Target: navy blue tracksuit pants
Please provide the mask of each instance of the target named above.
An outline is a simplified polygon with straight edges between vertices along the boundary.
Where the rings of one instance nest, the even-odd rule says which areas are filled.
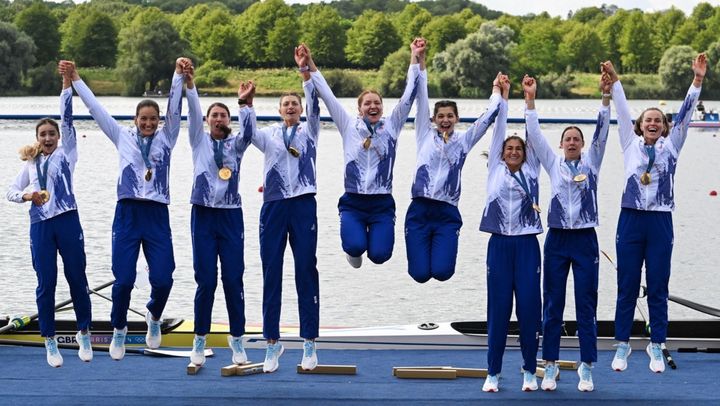
[[[394,246],[395,202],[391,194],[381,194],[369,195],[350,193],[345,193],[340,199],[338,205],[340,218],[341,238],[343,251],[354,257],[358,257],[366,252],[369,260],[377,264],[382,264],[391,258]]]
[[[30,231],[32,262],[38,281],[36,296],[39,318],[40,333],[42,337],[51,337],[55,335],[55,293],[57,282],[57,257],[58,251],[62,258],[65,277],[68,283],[77,322],[77,330],[86,330],[90,328],[91,320],[91,304],[88,291],[88,284],[85,271],[86,265],[83,231],[81,227],[77,210],[71,210],[51,218],[31,224]]]
[[[616,248],[618,263],[618,293],[615,317],[615,340],[627,342],[629,340],[637,298],[639,293],[643,262],[646,269],[647,299],[649,311],[651,338],[652,343],[665,343],[667,334],[669,283],[672,251],[674,236],[671,212],[645,211],[622,208],[619,218],[616,239]]]
[[[260,217],[260,252],[263,269],[263,336],[267,339],[280,339],[279,325],[281,309],[283,264],[284,253],[288,238],[293,252],[295,269],[295,282],[298,299],[300,326],[300,336],[306,339],[314,339],[318,337],[319,327],[319,279],[316,254],[317,246],[317,204],[313,194],[306,194],[297,197],[265,202],[262,207]]]
[[[423,283],[432,278],[442,281],[450,279],[454,275],[458,248],[458,239],[462,221],[458,208],[446,202],[418,197],[412,200],[407,212],[405,222],[405,235],[408,266],[408,272],[415,281]]]
[[[111,323],[114,328],[121,329],[127,326],[127,313],[136,276],[137,261],[141,244],[149,269],[149,280],[151,287],[151,297],[146,307],[156,319],[161,317],[173,284],[172,274],[175,268],[172,240],[167,204],[152,201],[124,199],[117,202],[112,229],[112,269],[115,280],[112,291],[113,303],[111,313]]]
[[[596,313],[598,297],[599,250],[595,228],[576,229],[578,230],[550,228],[545,239],[543,275],[543,338],[542,345],[543,359],[553,361],[559,360],[560,342],[565,304],[567,279],[571,265],[573,272],[575,304],[581,357],[581,361],[588,363],[597,362],[597,332]]]
[[[241,208],[213,208],[193,204],[191,214],[191,223],[194,275],[197,286],[194,305],[195,319],[195,334],[204,335],[210,332],[214,296],[217,285],[218,270],[217,263],[219,257],[221,265],[221,276],[229,318],[230,334],[234,337],[241,337],[245,332],[244,295],[243,275],[244,271],[244,232],[243,213]]]
[[[493,233],[489,239],[487,260],[488,318],[488,374],[495,375],[502,371],[502,360],[506,344],[509,323],[513,306],[513,294],[516,302],[516,314],[520,329],[520,346],[524,362],[522,368],[534,374],[537,366],[536,359],[541,321],[540,270],[540,250],[536,235],[507,236]]]

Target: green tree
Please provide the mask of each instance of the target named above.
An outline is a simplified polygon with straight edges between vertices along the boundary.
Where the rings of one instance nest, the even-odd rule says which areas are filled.
[[[298,33],[300,29],[299,23],[296,17],[282,17],[277,20],[275,26],[268,33],[268,43],[266,49],[267,61],[271,66],[280,67],[296,66],[294,58],[294,49],[297,44],[298,38]]]
[[[399,97],[403,94],[406,83],[407,74],[409,61],[411,52],[409,48],[401,48],[388,56],[380,69],[380,74],[379,91],[386,97]]]
[[[708,67],[705,78],[703,82],[703,97],[710,99],[716,100],[720,99],[720,41],[710,44],[706,51],[707,53]]]
[[[607,53],[601,40],[595,31],[587,24],[577,23],[572,29],[563,36],[563,40],[559,47],[559,55],[564,64],[572,69],[587,72],[597,72],[599,68],[599,64],[605,58]]]
[[[62,80],[61,79],[57,72],[57,61],[50,61],[44,65],[35,67],[29,69],[24,81],[24,86],[27,91],[34,96],[47,95],[56,95],[60,92]]]
[[[458,95],[480,97],[485,97],[490,94],[493,81],[498,71],[509,72],[511,55],[516,44],[512,40],[512,29],[506,26],[499,27],[493,22],[487,22],[481,26],[478,31],[448,46],[446,50],[437,54],[432,62],[436,71],[440,72],[442,86],[441,91],[443,95],[451,97]]]
[[[63,35],[62,46],[62,53],[66,58],[74,60],[78,66],[100,66],[115,67],[118,41],[118,31],[111,17],[90,6],[80,5],[71,12],[61,27],[61,31]]]
[[[428,10],[414,3],[410,3],[399,13],[392,17],[392,21],[395,28],[401,39],[401,43],[411,43],[413,39],[421,35],[422,28],[432,20],[432,16]]]
[[[674,45],[689,45],[697,49],[703,49],[711,42],[707,42],[706,35],[702,35],[707,29],[708,22],[715,14],[715,9],[709,3],[698,3],[691,14],[677,30],[671,42]],[[700,46],[702,41],[704,46]]]
[[[626,22],[620,41],[620,49],[622,53],[621,59],[625,71],[641,73],[647,73],[655,71],[657,67],[656,49],[653,40],[653,33],[650,27],[646,22],[642,12],[637,11],[630,14]]]
[[[157,8],[152,7],[145,9],[137,14],[130,25],[121,29],[120,34],[118,65],[118,73],[123,79],[125,86],[123,94],[137,96],[149,89],[154,89],[160,81],[169,79],[172,74],[176,58],[186,53],[189,48],[188,44],[183,41],[165,14]]]
[[[659,12],[652,15],[651,19],[657,22],[654,32],[654,41],[657,49],[664,49],[670,46],[672,41],[680,27],[682,26],[686,18],[684,13],[680,10],[672,6],[670,9]]]
[[[625,10],[620,10],[602,22],[599,27],[598,34],[603,42],[608,53],[606,59],[611,60],[619,72],[623,72],[622,55],[620,49],[621,35],[625,26],[625,22],[629,14]]]
[[[375,68],[379,67],[387,56],[401,46],[400,39],[391,22],[384,14],[374,11],[365,11],[353,24],[347,34],[347,44],[345,50],[348,61],[358,66],[368,68]]]
[[[201,3],[185,9],[182,13],[174,17],[172,20],[174,26],[177,30],[181,38],[189,43],[193,52],[198,55],[204,55],[206,52],[200,48],[204,47],[203,41],[214,28],[205,24],[217,21],[217,17],[212,17],[208,20],[203,21],[208,14],[215,10],[220,10],[223,16],[232,21],[229,11],[224,5],[217,3],[210,5],[205,3]]]
[[[466,34],[464,23],[466,22],[457,15],[447,15],[433,18],[421,31],[422,35],[428,41],[427,58],[431,61],[435,54],[445,49],[448,45],[466,37]]]
[[[32,38],[37,48],[35,56],[36,66],[41,66],[51,61],[57,61],[60,47],[60,41],[59,24],[57,19],[43,2],[35,2],[16,15],[14,21],[16,26]]]
[[[692,63],[697,53],[689,46],[684,45],[673,46],[666,50],[660,62],[658,70],[662,85],[671,97],[682,98],[686,91],[693,76]]]
[[[513,64],[511,71],[515,77],[521,76],[526,73],[531,75],[538,76],[550,72],[563,70],[562,62],[557,58],[559,45],[562,41],[564,32],[561,25],[561,20],[557,18],[536,18],[526,23],[522,29],[518,46],[514,48],[513,55]]]
[[[306,43],[312,52],[313,59],[320,63],[326,67],[339,67],[344,65],[345,61],[345,56],[344,49],[347,43],[347,39],[345,29],[341,18],[335,9],[329,6],[313,4],[304,11],[300,17],[300,23],[302,30],[301,42]]]
[[[4,22],[0,22],[0,66],[4,67],[0,71],[0,95],[5,95],[10,93],[19,89],[22,77],[34,63],[36,47],[31,37],[19,30],[14,25]]]
[[[243,66],[262,66],[268,63],[274,64],[280,56],[270,54],[269,50],[271,34],[274,30],[272,48],[274,52],[279,45],[276,41],[282,40],[283,27],[275,27],[281,22],[285,23],[295,18],[295,14],[291,7],[285,4],[283,0],[269,0],[261,2],[256,2],[234,20],[234,26],[239,37],[242,41],[240,54],[244,61]],[[299,38],[298,34],[291,42],[293,48]]]
[[[505,14],[496,20],[496,24],[500,27],[507,26],[512,29],[513,33],[513,42],[519,43],[520,39],[520,34],[525,23],[525,21],[519,17]]]
[[[216,60],[221,62],[226,65],[236,65],[240,62],[239,57],[239,50],[241,46],[240,40],[233,26],[233,20],[228,12],[229,10],[223,7],[218,7],[210,10],[201,17],[194,30],[189,33],[191,47],[194,53],[199,57],[201,61],[210,60]]]
[[[578,22],[583,23],[590,23],[594,25],[599,23],[604,20],[607,16],[601,8],[597,7],[586,7],[578,10],[571,14],[571,19]]]

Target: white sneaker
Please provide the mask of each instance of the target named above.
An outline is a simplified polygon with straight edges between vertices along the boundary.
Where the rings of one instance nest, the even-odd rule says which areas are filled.
[[[624,371],[627,367],[627,359],[632,352],[631,347],[628,342],[621,342],[616,344],[617,350],[611,365],[613,370],[618,371]]]
[[[522,391],[536,391],[538,388],[536,376],[532,373],[528,371],[524,370],[523,371],[523,380]]]
[[[349,264],[354,268],[360,268],[362,264],[362,256],[354,257],[348,254],[346,254],[346,258]]]
[[[233,354],[232,358],[232,362],[237,365],[242,365],[247,363],[247,356],[245,351],[243,347],[242,337],[238,337],[228,336],[227,338],[229,347],[232,349]]]
[[[57,342],[54,336],[52,337],[45,337],[45,344],[47,355],[47,361],[50,366],[57,368],[63,366],[63,359],[61,355],[57,346]]]
[[[499,390],[498,375],[488,375],[483,385],[482,390],[485,392],[498,392]]]
[[[267,373],[269,372],[273,372],[278,369],[279,365],[279,357],[283,354],[284,350],[283,346],[278,342],[272,344],[268,343],[266,351],[266,356],[263,367],[263,371]]]
[[[591,369],[592,371],[592,366],[582,361],[577,371],[580,378],[578,385],[578,391],[589,392],[594,390],[594,386],[592,378]]]
[[[113,328],[113,335],[109,351],[111,358],[118,361],[123,359],[125,354],[125,343],[127,332],[127,326],[120,330]]]
[[[555,362],[546,364],[544,377],[541,383],[541,388],[546,391],[553,391],[557,388],[557,384],[556,380],[559,374],[559,368]]]
[[[661,344],[657,343],[650,343],[646,348],[646,352],[650,358],[649,369],[654,372],[660,373],[664,372],[665,368],[665,363],[664,358],[662,352]]]
[[[146,314],[146,322],[148,327],[146,335],[146,344],[148,348],[152,349],[156,349],[160,347],[162,338],[161,333],[161,328],[162,320],[158,320],[156,321],[152,319],[152,315],[149,310]]]
[[[307,371],[315,369],[317,366],[318,362],[316,350],[316,345],[314,340],[304,340],[303,349],[304,347],[303,357],[301,363],[302,369]]]
[[[91,337],[89,330],[86,334],[82,334],[79,330],[76,334],[76,340],[78,344],[79,348],[78,352],[78,356],[82,361],[87,362],[91,361],[93,358],[93,352],[91,344],[90,335]]]
[[[193,343],[193,348],[190,355],[190,359],[193,364],[197,366],[203,366],[206,360],[205,353],[206,337],[204,336],[195,335]]]

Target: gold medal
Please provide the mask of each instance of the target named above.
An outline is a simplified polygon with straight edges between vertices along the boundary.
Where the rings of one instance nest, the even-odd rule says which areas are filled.
[[[221,180],[229,180],[231,177],[232,173],[230,169],[226,167],[224,167],[220,169],[219,168],[218,175]]]
[[[442,137],[445,144],[447,144],[449,140],[449,135],[447,131],[445,131],[444,133],[443,131]]]
[[[146,181],[150,181],[152,178],[152,170],[149,168],[148,168],[145,174],[145,177],[144,177]]]
[[[575,182],[580,183],[586,180],[588,175],[584,174],[581,173],[574,176],[573,179]]]
[[[540,204],[535,203],[534,202],[532,206],[533,210],[534,210],[539,214],[541,213],[541,209],[539,205]]]
[[[42,190],[39,192],[40,198],[41,196],[42,203],[47,203],[50,199],[50,193],[46,190]]]
[[[371,139],[370,137],[366,137],[362,145],[364,149],[367,150],[370,148],[371,144]]]
[[[289,147],[288,150],[291,155],[296,158],[297,158],[300,156],[300,152],[295,148],[293,147]]]
[[[641,175],[640,180],[640,182],[644,185],[649,185],[651,182],[651,176],[649,172],[645,172]]]

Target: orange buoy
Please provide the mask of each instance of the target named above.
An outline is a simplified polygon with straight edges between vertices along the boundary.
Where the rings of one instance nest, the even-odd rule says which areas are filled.
[[[262,193],[264,191],[264,187],[261,185],[260,187],[259,185],[258,192]]]
[[[709,195],[712,196],[717,196],[718,192],[717,194],[717,191],[713,190],[711,191],[710,191]]]

